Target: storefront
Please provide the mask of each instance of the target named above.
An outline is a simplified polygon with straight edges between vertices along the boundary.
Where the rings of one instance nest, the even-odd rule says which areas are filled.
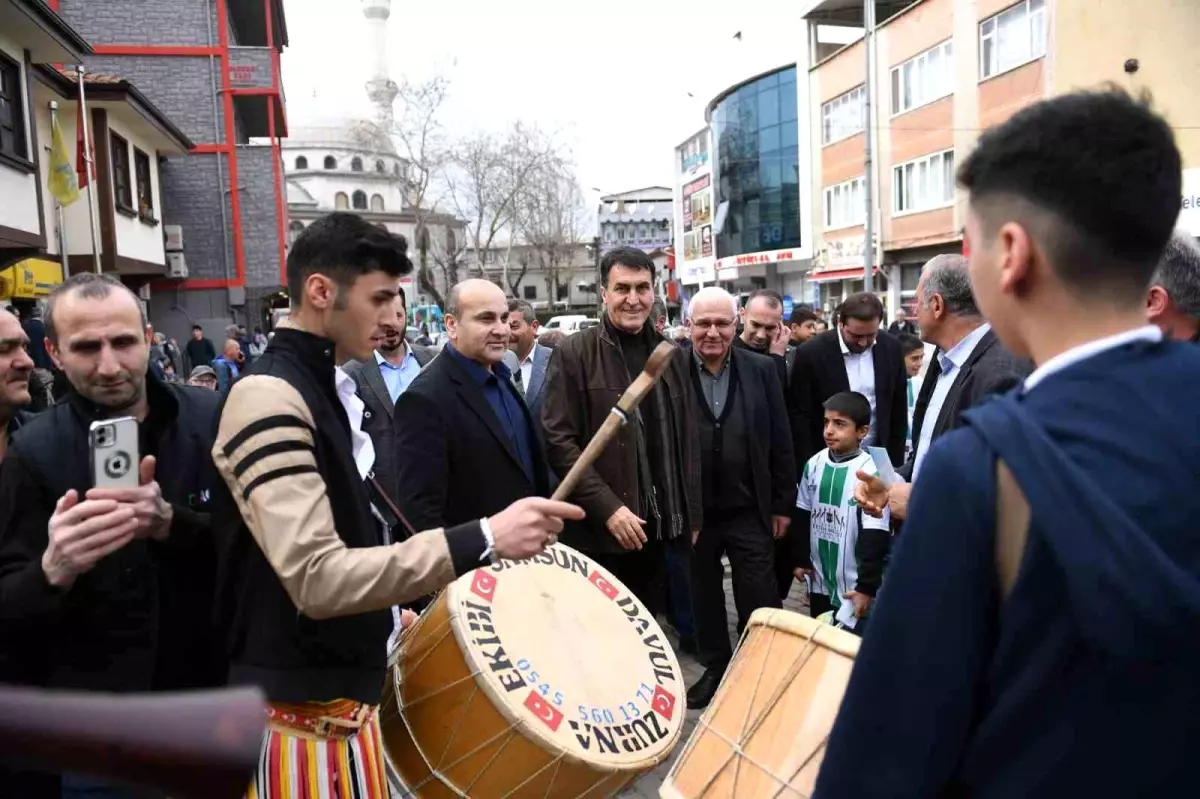
[[[60,263],[40,258],[28,258],[0,270],[0,301],[11,302],[15,305],[30,303],[48,296],[54,288],[64,280]]]

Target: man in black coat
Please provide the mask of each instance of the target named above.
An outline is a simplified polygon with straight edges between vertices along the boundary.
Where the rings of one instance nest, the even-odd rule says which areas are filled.
[[[175,690],[222,685],[226,674],[224,651],[212,623],[215,576],[215,551],[209,517],[210,495],[218,480],[209,455],[219,397],[215,392],[166,384],[148,374],[150,332],[135,294],[113,277],[81,272],[54,289],[46,322],[48,342],[73,388],[67,399],[18,428],[0,466],[0,614],[6,652],[18,662],[5,664],[19,677],[53,689],[128,692]],[[94,489],[90,466],[89,425],[96,420],[132,415],[139,420],[139,488]],[[104,796],[115,795],[85,777],[65,776],[64,791],[91,789]]]
[[[740,632],[756,609],[781,606],[775,583],[773,542],[785,536],[796,497],[795,468],[786,406],[775,360],[733,344],[737,302],[728,292],[712,286],[698,292],[689,306],[693,346],[688,354],[693,403],[697,410],[702,473],[704,524],[695,542],[692,573],[700,660],[707,670],[688,692],[688,708],[704,708],[711,700],[732,657],[725,606],[722,557],[729,556]]]
[[[853,294],[840,306],[837,320],[840,326],[818,335],[798,349],[791,383],[795,461],[800,466],[823,447],[823,403],[836,393],[855,391],[867,397],[872,409],[871,431],[863,446],[884,446],[895,464],[903,464],[907,431],[907,376],[899,343],[894,337],[880,330],[884,314],[882,303],[874,293]]]
[[[408,343],[405,338],[407,323],[406,299],[402,287],[393,303],[394,317],[378,331],[376,349],[370,358],[349,360],[343,368],[355,381],[358,396],[365,404],[361,429],[372,438],[376,455],[373,471],[376,479],[392,502],[398,502],[398,479],[396,474],[395,413],[396,402],[436,354],[431,348]]]
[[[547,494],[547,469],[528,409],[511,380],[511,374],[502,361],[510,341],[507,300],[502,290],[489,281],[472,279],[452,287],[445,316],[450,342],[400,397],[395,410],[396,471],[400,509],[415,531],[455,525],[495,514],[520,498]]]
[[[1020,384],[1031,370],[1032,364],[1013,356],[1000,342],[978,309],[971,288],[967,260],[959,255],[948,254],[934,257],[923,267],[916,291],[917,314],[924,341],[937,347],[926,372],[914,410],[911,455],[897,471],[907,482],[897,483],[887,492],[892,519],[900,520],[906,517],[908,495],[932,443],[943,434],[960,426],[964,412],[977,405],[989,394],[1004,393]],[[859,483],[866,501],[872,488],[879,490],[883,485],[875,478]]]

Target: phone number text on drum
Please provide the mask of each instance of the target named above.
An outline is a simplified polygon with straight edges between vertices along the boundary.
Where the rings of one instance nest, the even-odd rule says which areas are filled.
[[[643,710],[633,700],[617,706],[617,713],[610,708],[589,707],[581,704],[577,706],[579,720],[596,724],[615,724],[618,712],[624,722],[629,722],[641,717]],[[559,707],[564,707],[564,698],[562,692],[554,689],[548,682],[544,682],[529,660],[522,658],[516,664],[519,670],[525,673],[526,680],[543,696]],[[636,693],[637,698],[649,706],[653,696],[653,688],[642,682]]]

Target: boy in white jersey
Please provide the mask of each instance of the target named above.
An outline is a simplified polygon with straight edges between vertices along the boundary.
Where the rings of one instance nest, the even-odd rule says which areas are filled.
[[[843,392],[830,397],[824,404],[824,438],[827,448],[813,456],[804,466],[797,499],[797,528],[793,536],[796,576],[810,581],[810,611],[813,618],[834,609],[836,620],[860,635],[867,615],[879,586],[890,538],[888,513],[877,519],[862,513],[854,499],[857,470],[875,474],[876,468],[870,455],[861,449],[861,442],[868,436],[871,414],[868,399],[856,392]]]
[[[907,376],[907,431],[905,446],[905,456],[906,460],[910,457],[913,449],[912,438],[914,416],[916,401],[920,393],[922,380],[919,376],[923,367],[924,359],[924,343],[916,336],[909,334],[901,334],[899,338]]]

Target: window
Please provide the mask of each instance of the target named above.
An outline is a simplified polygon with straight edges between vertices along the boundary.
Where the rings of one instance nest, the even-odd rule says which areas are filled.
[[[150,221],[154,221],[154,208],[151,173],[151,163],[148,154],[134,147],[134,168],[139,217]]]
[[[308,162],[306,157],[302,156],[298,156],[295,160],[295,170],[304,170],[308,169]]]
[[[537,290],[536,285],[528,285],[523,287],[523,293],[524,299],[532,301],[537,299]]]
[[[335,210],[349,210],[349,198],[347,194],[343,192],[339,192],[335,194],[334,203]]]
[[[453,229],[447,228],[445,237],[446,243],[446,253],[455,253],[457,249],[456,235]]]
[[[394,176],[399,177],[401,176],[401,168],[398,163],[393,165],[393,172]]]
[[[829,144],[849,137],[863,131],[865,126],[865,89],[860,86],[822,105],[823,129],[823,144]]]
[[[380,159],[375,161],[375,172],[381,174],[386,172],[386,166],[383,160]]]
[[[637,240],[641,241],[646,240],[648,235],[647,230],[645,226],[639,226],[637,233]]]
[[[352,158],[351,165],[351,171],[356,172],[363,172],[363,163],[360,157],[356,156]]]
[[[954,154],[952,150],[931,155],[893,168],[893,215],[939,208],[952,204],[954,200]]]
[[[1023,0],[1016,5],[982,22],[980,26],[980,74],[982,80],[1045,56],[1046,40],[1044,0]]]
[[[382,196],[378,194],[371,195],[370,204],[371,211],[376,212],[382,212],[385,210],[384,205],[384,200]]]
[[[129,157],[129,146],[126,140],[112,132],[110,139],[112,179],[115,203],[118,208],[133,212],[133,196],[130,182]]]
[[[944,42],[891,69],[891,114],[898,115],[954,93],[954,72],[952,42]]]
[[[614,228],[605,225],[604,232],[604,241],[610,242],[614,240]]]
[[[368,201],[366,193],[361,190],[356,190],[352,196],[352,205],[354,210],[366,210],[368,207]]]
[[[303,223],[298,221],[290,221],[288,228],[288,243],[290,247],[296,240],[303,231],[304,227]]]
[[[332,156],[326,156],[324,160],[324,169],[329,170],[333,170],[337,168],[337,163],[336,159]]]
[[[824,189],[824,226],[826,230],[831,230],[865,224],[865,182],[863,178],[856,178]]]
[[[0,54],[0,155],[28,161],[29,156],[26,144],[26,136],[24,110],[24,85],[21,79],[21,68],[18,63]]]

